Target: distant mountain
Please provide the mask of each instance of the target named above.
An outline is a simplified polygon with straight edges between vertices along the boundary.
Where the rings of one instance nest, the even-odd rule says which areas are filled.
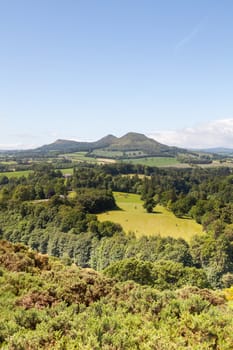
[[[125,152],[130,151],[142,151],[146,154],[151,155],[175,155],[180,152],[186,152],[186,150],[175,147],[172,147],[162,144],[151,138],[149,138],[143,134],[130,132],[125,135],[119,138],[115,138],[115,142],[112,143],[108,148],[109,150],[116,151],[121,151]]]
[[[81,142],[69,140],[59,139],[52,143],[47,145],[44,145],[34,150],[36,152],[45,153],[49,152],[70,153],[75,152],[84,151],[88,152],[95,149],[108,147],[110,145],[118,138],[112,135],[108,135],[95,142]]]
[[[224,155],[233,155],[233,150],[232,148],[216,147],[214,148],[201,149],[200,151],[204,152],[217,154]]]
[[[113,152],[118,152],[118,159],[119,157],[119,152],[128,152],[127,157],[130,158],[131,156],[131,152],[136,152],[136,155],[147,156],[175,156],[179,153],[187,153],[187,150],[175,147],[171,147],[160,143],[144,135],[139,133],[130,132],[125,135],[119,138],[113,135],[108,135],[95,142],[80,142],[60,139],[48,145],[45,145],[34,150],[35,153],[68,153],[84,151],[88,152],[89,156],[95,155],[96,156],[103,156],[104,153],[109,152],[111,158],[115,158],[115,153]],[[104,156],[108,157],[107,155]]]
[[[79,151],[87,151],[90,149],[90,145],[93,143],[85,142],[80,142],[68,140],[59,139],[54,142],[50,144],[41,146],[41,147],[35,149],[34,151],[37,153],[59,152],[60,153],[67,153]]]

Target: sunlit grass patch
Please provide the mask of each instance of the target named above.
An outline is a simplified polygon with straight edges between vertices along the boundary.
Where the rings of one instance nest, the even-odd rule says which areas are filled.
[[[143,203],[139,195],[116,192],[113,193],[119,210],[115,210],[100,214],[98,217],[100,221],[109,220],[121,224],[126,233],[133,231],[139,237],[143,235],[154,235],[159,234],[162,236],[171,236],[175,238],[181,237],[188,240],[195,234],[199,234],[203,233],[201,225],[197,224],[194,220],[187,218],[177,218],[173,213],[169,211],[161,205],[156,206],[153,213],[147,213],[143,207]]]
[[[0,176],[7,176],[8,178],[17,177],[17,178],[20,177],[24,176],[26,177],[31,173],[34,171],[30,170],[24,170],[22,171],[18,171],[4,172],[0,172]]]

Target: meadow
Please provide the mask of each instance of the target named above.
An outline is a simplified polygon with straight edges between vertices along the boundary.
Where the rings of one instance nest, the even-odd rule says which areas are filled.
[[[106,155],[101,158],[96,156],[97,157],[88,157],[86,156],[87,152],[76,152],[72,153],[68,153],[61,156],[60,157],[60,158],[64,157],[70,160],[74,163],[78,163],[82,162],[98,164],[108,163],[112,163],[116,161],[114,159],[106,158],[105,159]]]
[[[93,151],[92,150],[91,155],[93,155],[93,157],[108,158],[115,158],[122,157],[124,153],[121,151],[110,151],[98,149]]]
[[[73,168],[68,168],[64,169],[59,169],[62,173],[64,175],[68,174],[69,175],[73,175]]]
[[[24,170],[20,171],[16,171],[4,172],[0,172],[0,176],[7,176],[9,178],[16,177],[18,178],[23,176],[28,177],[29,174],[33,173],[33,170]],[[67,174],[72,175],[73,173],[73,168],[68,168],[64,169],[59,169],[62,173],[63,175]]]
[[[143,165],[160,167],[179,166],[186,167],[189,165],[185,164],[181,164],[176,158],[170,157],[148,157],[144,158],[137,158],[128,160],[126,159],[123,161],[135,164],[139,164]]]
[[[86,156],[87,152],[73,152],[75,153],[70,153],[64,154],[58,158],[62,158],[64,157],[71,160],[73,162],[83,162],[92,163],[96,163],[99,161],[95,158],[89,157]]]
[[[171,236],[175,238],[181,237],[189,241],[193,235],[202,233],[202,227],[193,220],[189,218],[178,218],[164,207],[160,205],[155,206],[153,213],[147,213],[143,207],[143,203],[139,195],[126,193],[114,192],[114,196],[119,210],[109,211],[98,215],[98,220],[103,221],[108,220],[116,223],[120,223],[126,233],[133,231],[137,237],[144,235],[154,235],[159,234],[162,236]]]
[[[96,151],[96,157],[87,157],[85,152],[81,152],[69,153],[62,155],[73,162],[77,162],[98,163],[107,163],[116,162],[116,159],[111,159],[113,156],[118,157],[122,157],[124,152],[102,151],[98,150],[91,153],[94,155]],[[138,159],[136,153],[134,158],[128,158],[127,155],[130,156],[133,152],[125,152],[126,158],[119,160],[121,161],[129,163],[147,165],[147,166],[166,167],[174,166],[177,167],[189,167],[189,165],[180,163],[176,158],[170,157],[150,157],[142,158],[141,155]]]
[[[34,171],[31,170],[24,170],[20,171],[16,171],[4,172],[0,172],[0,176],[7,176],[9,178],[16,177],[18,178],[23,176],[27,177],[27,176]]]

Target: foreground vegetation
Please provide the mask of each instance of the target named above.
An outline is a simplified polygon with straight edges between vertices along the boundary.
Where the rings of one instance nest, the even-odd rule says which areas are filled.
[[[104,276],[90,269],[82,269],[73,265],[67,267],[59,261],[31,251],[20,245],[13,245],[0,240],[0,272],[0,311],[1,315],[0,338],[1,349],[65,349],[70,350],[77,349],[96,350],[104,349],[131,350],[164,349],[171,350],[180,349],[215,349],[228,350],[233,347],[232,329],[233,325],[233,310],[229,308],[224,295],[205,289],[187,286],[173,291],[156,289],[148,285],[141,285],[131,281],[125,282],[120,282]],[[121,280],[120,271],[117,278]]]

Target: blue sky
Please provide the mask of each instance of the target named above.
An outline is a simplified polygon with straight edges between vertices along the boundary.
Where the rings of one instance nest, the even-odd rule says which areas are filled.
[[[129,131],[139,132],[152,136],[165,143],[191,147],[214,146],[233,146],[233,0],[54,0],[0,0],[0,148],[27,148],[51,142],[58,138],[65,138],[81,140],[95,140],[110,133],[120,136]]]

